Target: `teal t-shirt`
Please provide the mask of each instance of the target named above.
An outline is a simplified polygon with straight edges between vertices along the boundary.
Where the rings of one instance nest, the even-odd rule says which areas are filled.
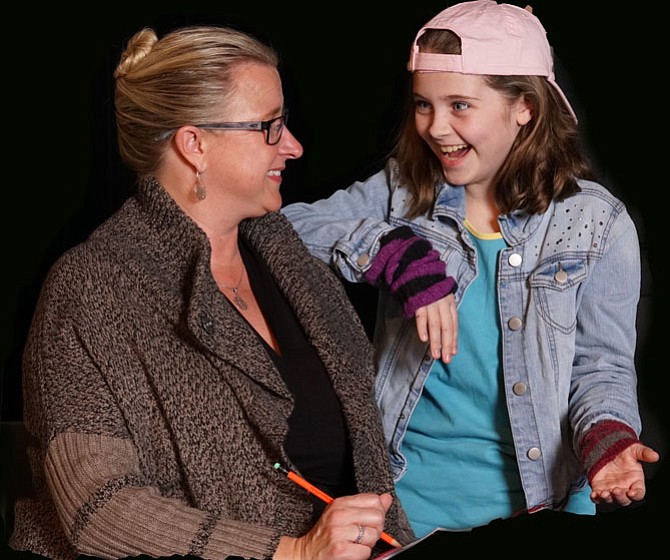
[[[507,518],[527,508],[518,470],[505,400],[501,359],[501,335],[496,286],[498,255],[506,245],[501,234],[478,234],[466,221],[466,226],[476,248],[479,274],[468,288],[459,307],[459,350],[448,365],[436,359],[409,423],[401,449],[407,460],[407,470],[395,487],[417,536],[421,537],[438,527],[450,529],[465,529],[483,525],[497,518]],[[576,505],[577,510],[584,509],[583,505]]]

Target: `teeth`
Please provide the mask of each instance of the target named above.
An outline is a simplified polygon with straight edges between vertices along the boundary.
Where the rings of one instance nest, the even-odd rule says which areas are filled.
[[[440,147],[441,151],[444,153],[452,153],[457,151],[463,149],[467,148],[468,144],[459,144],[461,145],[456,145],[444,146]]]
[[[270,170],[267,174],[267,175],[272,176],[281,176],[281,171],[277,170]]]

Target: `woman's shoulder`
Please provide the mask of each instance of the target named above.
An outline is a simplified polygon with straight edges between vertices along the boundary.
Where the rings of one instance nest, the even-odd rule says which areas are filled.
[[[150,261],[154,258],[168,259],[164,250],[161,254],[159,245],[154,244],[158,257],[152,256],[145,245],[150,237],[139,225],[122,217],[125,212],[121,209],[97,226],[87,237],[63,251],[52,263],[44,280],[43,291],[64,299],[79,301],[82,306],[87,302],[96,301],[100,303],[108,301],[111,306],[129,297],[129,289],[138,285],[138,278],[143,275],[143,271],[155,268]]]

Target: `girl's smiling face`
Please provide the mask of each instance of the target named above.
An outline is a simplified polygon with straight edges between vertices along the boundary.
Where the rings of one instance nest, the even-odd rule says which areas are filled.
[[[532,115],[529,107],[522,98],[512,102],[487,84],[484,76],[463,74],[451,72],[418,72],[413,75],[413,92],[415,107],[415,123],[418,134],[429,146],[441,162],[445,177],[450,184],[457,185],[490,188],[494,177],[506,158],[520,128],[529,122]]]

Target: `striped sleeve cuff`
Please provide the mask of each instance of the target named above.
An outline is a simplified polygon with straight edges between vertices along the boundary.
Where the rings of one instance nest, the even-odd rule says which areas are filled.
[[[380,243],[380,249],[368,271],[363,276],[368,283],[377,287],[386,289],[403,305],[403,316],[410,319],[418,308],[429,304],[457,290],[456,280],[446,274],[446,267],[439,254],[427,240],[415,235],[409,226],[401,226],[391,231],[383,237]]]
[[[594,424],[584,435],[579,445],[579,455],[590,482],[594,475],[604,466],[615,458],[618,454],[631,445],[640,442],[634,430],[624,423],[614,420],[606,420]]]

